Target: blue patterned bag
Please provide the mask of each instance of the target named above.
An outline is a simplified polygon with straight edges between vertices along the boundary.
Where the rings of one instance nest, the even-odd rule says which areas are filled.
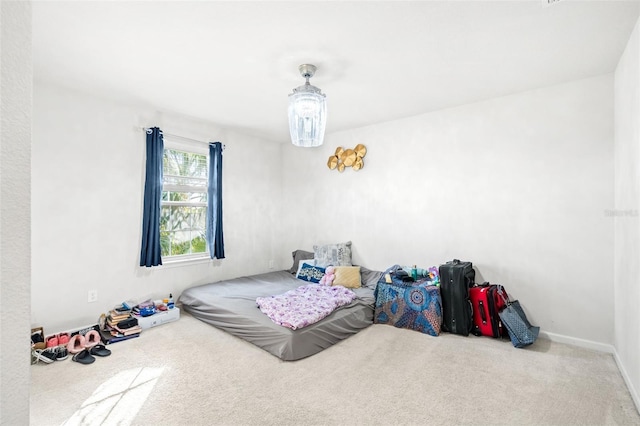
[[[399,328],[405,328],[436,336],[440,334],[442,322],[442,305],[439,287],[435,286],[426,278],[413,282],[405,282],[393,273],[400,267],[396,265],[387,270],[382,276],[377,285],[375,292],[376,303],[375,301],[374,323],[392,325]],[[389,277],[388,282],[385,277]]]
[[[499,313],[501,321],[507,330],[513,345],[517,348],[521,348],[534,343],[538,336],[540,328],[536,326],[532,326],[529,322],[518,300],[511,302]]]

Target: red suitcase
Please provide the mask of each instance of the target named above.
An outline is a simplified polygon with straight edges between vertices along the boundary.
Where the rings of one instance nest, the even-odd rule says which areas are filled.
[[[506,334],[499,316],[499,312],[506,306],[506,300],[508,300],[508,296],[502,285],[493,285],[486,283],[470,288],[469,293],[470,298],[473,308],[473,333],[478,336],[482,335],[493,337],[500,337]]]

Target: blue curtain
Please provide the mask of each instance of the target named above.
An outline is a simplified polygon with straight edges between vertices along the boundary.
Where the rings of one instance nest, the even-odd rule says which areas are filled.
[[[164,151],[163,134],[159,128],[155,127],[146,130],[146,174],[144,192],[142,243],[140,259],[140,266],[152,267],[153,266],[162,265],[161,254],[160,231],[160,209],[163,181],[163,155]]]
[[[225,258],[224,251],[223,228],[222,203],[222,155],[223,147],[220,142],[216,142],[209,145],[209,165],[208,192],[207,224],[206,229],[206,237],[211,259],[221,259]]]

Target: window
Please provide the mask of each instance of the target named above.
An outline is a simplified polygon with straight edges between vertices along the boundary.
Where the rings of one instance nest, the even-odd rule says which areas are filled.
[[[163,256],[169,260],[204,259],[208,256],[212,259],[224,259],[222,183],[222,156],[224,148],[221,142],[212,142],[207,145],[191,139],[174,136],[184,141],[170,141],[165,145],[163,132],[158,127],[146,128],[146,162],[140,260],[140,266],[151,267],[163,264]]]
[[[163,157],[163,188],[161,201],[160,230],[161,256],[164,258],[178,256],[182,258],[203,257],[207,253],[206,234],[207,190],[208,168],[208,155],[204,153],[192,152],[179,148],[165,147]]]

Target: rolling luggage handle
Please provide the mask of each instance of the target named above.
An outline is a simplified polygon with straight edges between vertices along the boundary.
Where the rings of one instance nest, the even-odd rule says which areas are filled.
[[[497,294],[501,297],[504,302],[504,306],[503,309],[505,308],[511,303],[508,296],[505,298],[503,289],[505,288],[502,285],[498,284],[495,285],[497,286],[496,288]]]
[[[484,308],[484,304],[482,300],[481,300],[477,303],[479,303],[479,310],[481,317],[482,322],[483,324],[487,324],[487,317]]]
[[[483,324],[487,324],[487,318],[486,313],[484,309],[484,304],[482,300],[480,300],[479,303],[479,310],[481,317],[482,322]],[[480,287],[490,287],[490,282],[486,281],[482,284],[477,286]],[[504,300],[504,296],[502,296],[502,293],[500,289],[500,293]],[[503,288],[500,285],[499,288]]]
[[[508,306],[509,299],[508,294],[505,299],[505,293],[504,288],[501,284],[496,284],[496,293],[500,296],[504,303],[504,305],[499,309],[495,305],[496,314],[499,316],[495,319],[497,326],[497,334],[499,335],[493,337],[500,337],[504,338],[506,333],[507,336],[509,331],[506,331],[503,323],[500,317],[500,313]]]

